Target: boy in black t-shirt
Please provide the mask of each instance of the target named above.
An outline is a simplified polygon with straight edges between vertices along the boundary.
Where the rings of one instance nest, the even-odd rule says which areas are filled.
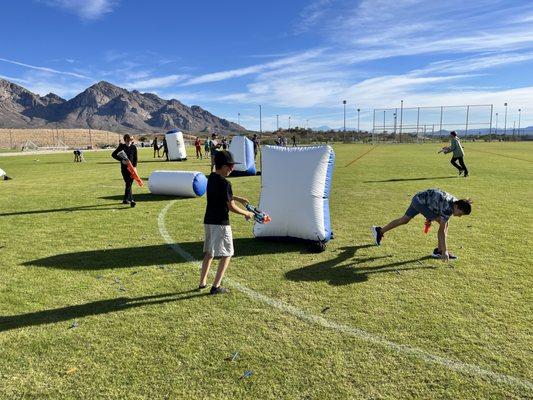
[[[136,206],[136,202],[133,200],[132,191],[133,178],[131,176],[127,168],[127,161],[118,156],[119,151],[124,151],[129,161],[132,163],[133,167],[137,167],[137,149],[133,142],[133,138],[128,134],[123,135],[124,143],[119,145],[112,154],[111,156],[115,159],[121,162],[121,172],[123,179],[125,183],[125,191],[123,200],[122,204],[129,204],[132,208]]]
[[[204,258],[202,264],[199,289],[204,289],[207,285],[207,275],[214,257],[221,257],[213,284],[209,294],[219,294],[228,292],[228,290],[220,286],[222,279],[230,261],[230,257],[234,254],[232,233],[229,218],[229,211],[242,215],[248,220],[254,217],[253,213],[244,210],[235,205],[236,200],[244,206],[248,205],[248,200],[244,198],[233,195],[231,183],[226,178],[232,172],[235,162],[232,155],[229,151],[222,150],[215,153],[214,158],[216,171],[211,173],[208,179],[207,190],[207,205],[204,220],[205,237],[204,242]]]

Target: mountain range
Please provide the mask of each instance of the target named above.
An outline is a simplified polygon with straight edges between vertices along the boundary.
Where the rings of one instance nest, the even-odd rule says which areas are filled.
[[[246,132],[245,128],[237,124],[216,116],[197,105],[187,106],[175,99],[165,100],[152,93],[141,93],[136,90],[129,91],[105,81],[98,82],[71,99],[66,100],[53,93],[41,96],[7,80],[0,78],[0,128],[88,128],[138,134],[158,133],[172,129],[179,129],[186,133],[207,132],[231,133]]]

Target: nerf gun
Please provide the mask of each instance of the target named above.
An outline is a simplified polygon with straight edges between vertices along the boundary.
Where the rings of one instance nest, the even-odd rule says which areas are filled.
[[[438,151],[438,155],[440,153],[442,153],[446,154],[450,152],[450,147],[442,147],[444,148],[440,148],[442,149]]]
[[[257,209],[257,208],[250,204],[246,204],[246,209],[254,214],[254,220],[258,223],[262,224],[266,224],[270,222],[271,221],[271,217],[262,211]]]
[[[128,158],[125,152],[123,150],[117,153],[118,158],[119,157],[126,161],[127,161],[127,166],[128,172],[129,172],[132,179],[142,188],[144,184],[142,180],[138,174],[136,169]]]

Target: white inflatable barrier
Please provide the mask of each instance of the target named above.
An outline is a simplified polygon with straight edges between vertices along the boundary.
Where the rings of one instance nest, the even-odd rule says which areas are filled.
[[[256,170],[254,152],[254,146],[252,141],[244,136],[235,136],[230,143],[229,150],[232,154],[235,161],[240,164],[235,165],[232,175],[256,175]]]
[[[329,199],[335,157],[333,149],[329,146],[297,147],[262,146],[262,184],[259,204],[258,208],[271,216],[272,221],[267,224],[254,224],[254,237],[285,240],[290,239],[309,241],[327,241],[331,239],[332,233],[330,224]]]
[[[203,173],[195,171],[173,171],[155,170],[149,177],[148,187],[151,193],[157,195],[167,195],[185,197],[199,197],[205,194],[207,187],[207,178]]]
[[[168,131],[165,136],[168,150],[169,160],[174,161],[179,161],[186,160],[187,158],[185,143],[184,141],[182,132],[175,130]]]
[[[5,171],[0,168],[0,178],[2,178],[6,175]]]

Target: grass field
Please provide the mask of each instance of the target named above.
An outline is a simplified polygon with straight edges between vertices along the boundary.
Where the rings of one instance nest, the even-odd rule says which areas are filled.
[[[252,238],[251,224],[232,216],[236,252],[225,281],[233,290],[228,296],[208,296],[194,291],[198,282],[198,265],[183,258],[177,252],[201,259],[205,199],[177,199],[150,196],[147,189],[134,188],[138,205],[134,210],[119,204],[123,187],[118,165],[107,152],[85,153],[86,163],[73,163],[71,154],[39,155],[0,158],[0,166],[16,179],[0,183],[0,398],[5,399],[394,399],[520,399],[533,397],[532,309],[533,301],[532,249],[533,245],[533,143],[466,143],[466,162],[472,174],[468,179],[459,178],[449,163],[449,156],[437,155],[438,145],[379,145],[346,168],[354,160],[373,146],[336,145],[336,165],[331,197],[332,226],[336,236],[323,254],[308,254],[300,244],[263,243]],[[450,264],[428,258],[436,243],[436,227],[425,236],[421,217],[387,235],[381,247],[373,247],[369,227],[402,215],[414,193],[430,187],[440,187],[459,197],[474,198],[473,215],[450,220],[449,248],[461,258]],[[155,169],[209,170],[207,160],[168,164],[152,159],[149,150],[141,150],[139,172],[145,178]],[[232,178],[234,192],[258,203],[261,177]],[[250,378],[239,379],[247,370],[254,372]],[[225,360],[238,351],[236,361]]]

